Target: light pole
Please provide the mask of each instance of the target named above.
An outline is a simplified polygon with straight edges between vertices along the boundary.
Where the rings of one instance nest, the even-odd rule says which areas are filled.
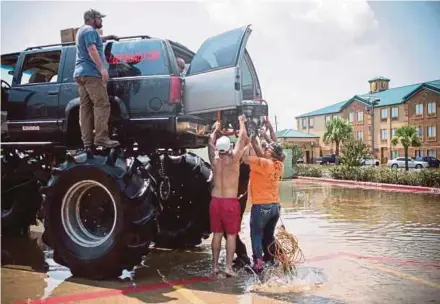
[[[371,96],[369,96],[368,103],[372,106],[369,106],[367,111],[371,111],[371,134],[372,140],[371,138],[372,145],[371,150],[372,148],[373,159],[375,155],[374,150],[374,136],[375,138],[374,129],[374,108],[380,101],[381,100],[377,98],[373,100],[371,100]]]

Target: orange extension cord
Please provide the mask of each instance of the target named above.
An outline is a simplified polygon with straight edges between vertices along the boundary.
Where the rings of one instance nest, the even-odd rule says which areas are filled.
[[[291,272],[296,272],[296,264],[304,262],[304,255],[299,245],[297,238],[292,234],[288,232],[283,224],[277,228],[277,232],[275,236],[275,240],[269,247],[274,246],[274,251],[273,255],[275,259],[279,261],[284,272],[284,273]]]

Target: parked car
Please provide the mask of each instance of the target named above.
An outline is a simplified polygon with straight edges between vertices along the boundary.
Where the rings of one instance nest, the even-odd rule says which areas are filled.
[[[411,158],[408,158],[408,168],[416,168],[418,169],[425,168],[429,167],[429,163],[425,161],[418,161]],[[396,168],[405,168],[405,158],[403,157],[399,157],[392,160],[389,160],[387,164],[389,166],[387,167]]]
[[[440,160],[434,157],[430,156],[426,156],[424,157],[418,157],[417,156],[416,161],[420,161],[427,162],[429,165],[429,167],[439,168],[440,166]]]
[[[379,166],[380,164],[380,160],[371,158],[364,158],[360,159],[360,165],[363,166]]]
[[[321,164],[323,165],[332,163],[335,164],[339,164],[339,156],[337,156],[334,154],[329,154],[331,155],[326,155],[322,157],[318,157],[316,161],[317,164]]]
[[[301,157],[298,158],[296,163],[299,164],[304,164],[304,159]]]

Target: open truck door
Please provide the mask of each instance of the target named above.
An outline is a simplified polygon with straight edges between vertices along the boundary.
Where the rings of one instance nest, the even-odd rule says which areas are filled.
[[[185,77],[185,82],[183,98],[185,114],[192,115],[231,109],[235,109],[240,106],[243,99],[243,91],[240,71],[248,38],[251,33],[251,25],[232,30],[207,39],[201,46],[192,60]]]

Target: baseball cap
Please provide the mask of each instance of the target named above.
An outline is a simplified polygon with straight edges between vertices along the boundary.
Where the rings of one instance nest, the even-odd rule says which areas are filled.
[[[276,143],[277,142],[273,142],[267,145],[267,147],[271,150],[275,158],[279,160],[282,160],[283,156],[283,149],[280,144]]]
[[[216,142],[216,151],[219,151],[220,153],[224,153],[228,152],[231,148],[231,143],[230,139],[226,136],[221,136]]]
[[[107,16],[102,14],[99,11],[92,9],[89,10],[87,10],[84,14],[84,20],[86,21],[90,19],[99,18],[103,18]]]

